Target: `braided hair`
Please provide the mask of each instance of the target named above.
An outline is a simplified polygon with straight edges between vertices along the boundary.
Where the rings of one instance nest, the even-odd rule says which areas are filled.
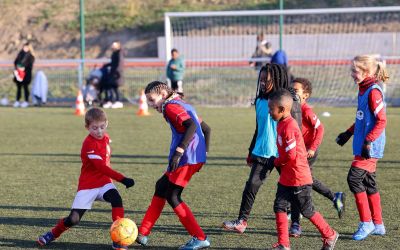
[[[298,124],[301,129],[302,125],[301,108],[300,101],[300,97],[296,94],[295,90],[291,87],[290,78],[288,71],[286,66],[280,64],[270,63],[265,64],[260,70],[258,78],[256,94],[256,100],[259,98],[268,99],[270,94],[280,89],[284,89],[288,90],[291,94],[294,102],[291,110],[291,114]],[[272,89],[267,93],[263,93],[260,88],[260,82],[263,81],[266,83],[268,82],[268,75],[270,78],[270,82],[272,82]],[[267,79],[261,79],[261,76],[264,71]]]
[[[145,89],[145,94],[153,93],[157,94],[161,94],[162,90],[164,90],[168,93],[167,98],[173,95],[174,91],[165,83],[160,81],[153,81],[148,84]]]
[[[278,64],[272,63],[268,63],[265,65],[260,69],[257,83],[256,98],[263,98],[268,99],[269,93],[263,93],[260,88],[260,82],[263,81],[267,83],[267,79],[261,79],[262,72],[265,72],[266,77],[270,76],[270,80],[272,83],[272,88],[270,92],[271,93],[281,88],[290,90],[289,89],[289,75],[285,66]]]

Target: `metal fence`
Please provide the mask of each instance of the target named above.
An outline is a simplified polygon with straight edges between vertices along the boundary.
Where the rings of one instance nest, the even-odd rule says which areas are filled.
[[[235,66],[215,66],[200,67],[189,61],[187,65],[186,74],[184,85],[185,98],[190,102],[197,105],[214,106],[249,106],[254,99],[258,72],[243,62]],[[349,62],[337,65],[327,64],[323,65],[304,62],[291,61],[291,72],[296,76],[309,78],[313,84],[313,88],[317,90],[309,101],[319,103],[322,98],[324,105],[337,106],[354,105],[357,89],[349,75]],[[56,104],[72,104],[75,100],[79,88],[80,60],[47,60],[37,62],[34,66],[34,74],[41,69],[48,78],[49,85],[48,92],[48,102]],[[165,63],[156,59],[136,60],[128,59],[124,70],[125,82],[120,89],[124,101],[134,102],[138,99],[140,91],[150,82],[156,80],[165,81]],[[388,60],[387,66],[391,77],[391,82],[386,87],[386,99],[389,106],[400,106],[399,60]],[[13,67],[11,62],[0,62],[0,98],[6,97],[10,100],[14,100],[16,88],[12,80],[13,76]],[[83,77],[87,76],[92,68],[96,65],[101,65],[105,60],[89,60],[83,72]],[[337,85],[332,81],[338,81],[343,83]],[[331,78],[334,71],[334,79]]]

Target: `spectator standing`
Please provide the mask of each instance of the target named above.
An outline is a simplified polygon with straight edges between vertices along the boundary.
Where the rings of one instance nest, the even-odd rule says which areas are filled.
[[[120,97],[119,86],[123,85],[124,79],[123,75],[124,57],[124,51],[121,45],[121,41],[114,41],[111,46],[112,52],[111,58],[111,62],[105,65],[105,67],[109,67],[109,79],[105,86],[106,92],[106,103],[102,105],[105,108],[122,108],[124,104],[120,101]]]
[[[180,55],[178,50],[174,48],[174,49],[171,50],[171,58],[168,63],[166,71],[167,79],[168,86],[182,97],[184,96],[183,89],[183,79],[185,71],[185,66],[183,57],[181,56]]]
[[[263,65],[264,66],[266,63],[270,62],[270,57],[271,59],[272,55],[271,43],[266,41],[262,32],[261,34],[257,35],[257,41],[256,48],[251,58],[256,60],[258,61],[250,61],[250,66],[255,68],[255,70],[259,71]],[[259,61],[256,59],[262,59]]]
[[[32,71],[35,58],[33,48],[29,42],[25,43],[14,61],[14,79],[13,79],[17,86],[16,100],[13,107],[20,107],[25,108],[29,106],[29,91],[28,87],[31,82],[32,78]],[[21,92],[22,88],[24,89],[24,93],[25,101],[20,104]]]

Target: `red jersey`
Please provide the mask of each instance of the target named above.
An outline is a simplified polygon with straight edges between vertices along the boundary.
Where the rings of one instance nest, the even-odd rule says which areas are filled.
[[[191,118],[189,114],[187,112],[181,105],[172,103],[165,106],[165,115],[168,120],[177,131],[179,133],[184,133],[187,129],[183,126],[183,122]],[[180,96],[173,99],[177,99],[180,100]],[[201,125],[201,119],[199,116],[199,122]]]
[[[178,104],[177,104],[172,103],[165,106],[165,110],[164,114],[173,127],[177,130],[178,133],[184,133],[187,129],[182,125],[184,121],[185,121],[191,118],[190,116],[182,106]],[[179,97],[175,98],[179,100]]]
[[[81,173],[79,179],[78,190],[98,188],[103,186],[108,183],[112,183],[112,179],[120,181],[125,177],[118,172],[112,169],[110,164],[111,150],[109,145],[110,141],[108,134],[104,134],[106,135],[101,139],[97,139],[89,135],[85,138],[82,146],[81,153],[81,158],[82,164]]]
[[[324,127],[317,116],[313,111],[311,107],[306,103],[305,103],[301,106],[302,114],[302,132],[305,145],[307,150],[312,149],[310,150],[316,151],[322,142],[324,131]]]
[[[310,168],[307,159],[307,154],[303,138],[300,130],[295,119],[290,116],[278,122],[277,129],[277,144],[279,157],[275,159],[274,164],[275,166],[280,167],[281,171],[279,181],[279,183],[285,186],[301,186],[311,184],[313,183]]]

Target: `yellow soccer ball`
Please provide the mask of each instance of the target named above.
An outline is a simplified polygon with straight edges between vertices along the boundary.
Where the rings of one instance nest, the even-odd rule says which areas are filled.
[[[131,219],[125,218],[120,218],[113,222],[110,229],[110,234],[112,241],[122,246],[128,246],[132,244],[136,239],[138,234],[138,229],[135,223]]]

